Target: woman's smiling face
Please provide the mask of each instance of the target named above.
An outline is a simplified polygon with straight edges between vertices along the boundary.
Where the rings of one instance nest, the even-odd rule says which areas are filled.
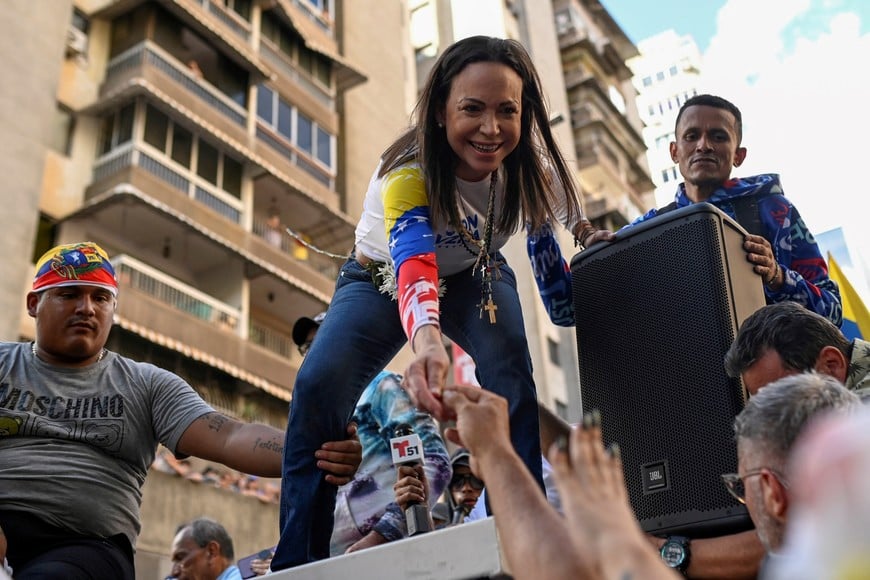
[[[456,176],[467,181],[480,181],[499,168],[503,161],[517,146],[520,140],[523,84],[520,76],[506,65],[495,62],[475,62],[467,66],[453,79],[445,107],[439,122],[444,123],[448,142],[458,158]]]

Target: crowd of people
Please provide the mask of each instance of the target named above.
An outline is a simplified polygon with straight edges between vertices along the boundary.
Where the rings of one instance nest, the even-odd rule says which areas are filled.
[[[582,213],[577,185],[550,130],[543,92],[531,58],[518,41],[473,36],[454,43],[437,59],[418,102],[413,125],[385,151],[370,183],[351,258],[342,267],[328,311],[299,321],[292,335],[305,359],[297,375],[286,431],[239,421],[214,411],[179,377],[155,366],[134,361],[104,348],[118,299],[118,283],[106,253],[93,242],[57,246],[41,257],[26,305],[36,324],[36,341],[0,344],[0,558],[22,579],[47,577],[132,578],[142,485],[150,465],[195,480],[223,485],[216,472],[191,470],[179,457],[198,457],[256,477],[281,478],[277,545],[256,559],[257,573],[281,570],[404,538],[421,511],[434,527],[460,525],[477,509],[495,518],[500,544],[515,578],[715,578],[792,577],[827,563],[837,570],[870,574],[859,539],[837,549],[848,562],[805,548],[821,529],[856,529],[856,521],[839,522],[857,486],[853,466],[867,467],[869,445],[848,447],[849,455],[837,455],[845,434],[867,439],[860,398],[870,379],[870,344],[842,338],[840,296],[817,245],[774,174],[732,179],[731,171],[745,160],[740,109],[721,97],[701,94],[685,102],[677,117],[671,154],[683,177],[673,204],[650,212],[628,227],[693,203],[712,203],[747,229],[743,247],[768,303],[745,321],[721,365],[745,384],[751,397],[734,421],[738,464],[721,482],[748,510],[756,529],[720,537],[655,537],[642,532],[629,503],[618,445],[602,446],[601,423],[619,419],[592,412],[570,431],[551,430],[540,417],[515,275],[499,251],[512,235],[525,230],[535,281],[553,323],[573,324],[570,272],[552,230],[558,221],[584,247],[617,239],[613,232],[596,229]],[[180,525],[172,544],[173,578],[241,578],[229,535],[218,522],[202,519]],[[481,388],[448,384],[447,336],[473,356]],[[423,460],[396,467],[390,438],[410,430],[419,436]],[[383,369],[407,341],[414,358],[401,375]],[[825,473],[805,460],[822,457],[843,479],[829,492]],[[869,526],[865,511],[854,517]]]
[[[217,467],[206,465],[200,469],[196,468],[188,458],[179,459],[165,447],[160,446],[153,462],[151,468],[161,472],[176,475],[189,481],[213,486],[217,488],[250,497],[254,497],[265,503],[278,503],[280,492],[280,480],[260,477],[244,473],[221,466]]]

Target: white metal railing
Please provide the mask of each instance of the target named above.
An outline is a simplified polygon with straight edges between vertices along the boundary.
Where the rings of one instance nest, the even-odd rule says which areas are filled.
[[[233,11],[229,10],[214,0],[202,0],[203,9],[215,15],[221,22],[246,41],[249,40],[251,32],[251,24]]]
[[[312,268],[328,278],[333,278],[337,276],[340,264],[335,259],[315,253],[305,248],[297,241],[282,229],[276,230],[260,219],[254,218],[252,222],[252,233],[265,240],[272,245],[290,256],[297,261],[306,263]],[[303,252],[307,255],[301,258],[297,252]]]
[[[244,205],[242,201],[201,178],[187,168],[177,164],[160,151],[145,143],[138,143],[134,145],[125,144],[96,160],[93,171],[93,182],[132,166],[140,167],[185,195],[203,204],[236,223],[241,223]]]
[[[253,343],[263,347],[289,360],[293,355],[294,344],[290,337],[271,328],[253,319],[250,322],[248,339]]]
[[[310,79],[307,74],[298,70],[292,60],[282,54],[268,38],[263,37],[260,44],[261,50],[261,54],[266,57],[266,61],[275,68],[305,88],[307,93],[316,98],[319,102],[327,107],[331,110],[335,110],[335,99],[326,89]]]
[[[312,163],[304,159],[305,153],[301,153],[286,140],[275,135],[274,130],[266,125],[262,120],[258,118],[256,133],[257,138],[267,144],[296,166],[303,170],[332,191],[334,191],[335,183],[334,177]]]
[[[111,261],[121,284],[148,294],[157,300],[179,311],[192,315],[213,325],[218,328],[238,333],[241,314],[239,309],[234,308],[131,257],[123,254],[114,257]]]
[[[242,127],[246,127],[247,110],[206,81],[193,74],[188,67],[182,64],[171,55],[153,42],[146,40],[134,46],[111,59],[107,66],[106,80],[111,81],[112,77],[122,72],[147,64],[159,70],[181,85],[193,95],[206,104]]]

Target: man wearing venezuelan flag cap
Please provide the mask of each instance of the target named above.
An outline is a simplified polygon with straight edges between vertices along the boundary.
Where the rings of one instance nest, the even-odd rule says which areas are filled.
[[[56,246],[39,259],[31,291],[26,296],[27,311],[36,321],[36,340],[31,343],[0,343],[0,541],[0,562],[7,561],[16,577],[134,579],[133,553],[140,526],[139,512],[145,478],[159,442],[179,456],[198,456],[249,474],[276,477],[280,475],[284,433],[267,425],[244,423],[214,411],[181,377],[153,365],[137,362],[105,349],[117,303],[118,283],[107,253],[93,242]],[[349,481],[362,457],[358,441],[347,440],[329,458],[329,481],[340,485]]]

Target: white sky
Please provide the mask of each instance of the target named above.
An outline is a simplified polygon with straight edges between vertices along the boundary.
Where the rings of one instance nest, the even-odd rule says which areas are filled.
[[[749,149],[746,162],[734,175],[774,172],[781,174],[785,195],[797,206],[810,230],[817,233],[842,226],[855,262],[870,258],[870,224],[865,214],[868,183],[863,172],[870,164],[870,35],[861,33],[862,23],[858,13],[838,10],[833,0],[779,0],[773,1],[731,0],[718,12],[717,31],[704,55],[703,74],[711,92],[721,94],[739,106],[744,115],[744,145]],[[863,280],[851,280],[857,287]]]

